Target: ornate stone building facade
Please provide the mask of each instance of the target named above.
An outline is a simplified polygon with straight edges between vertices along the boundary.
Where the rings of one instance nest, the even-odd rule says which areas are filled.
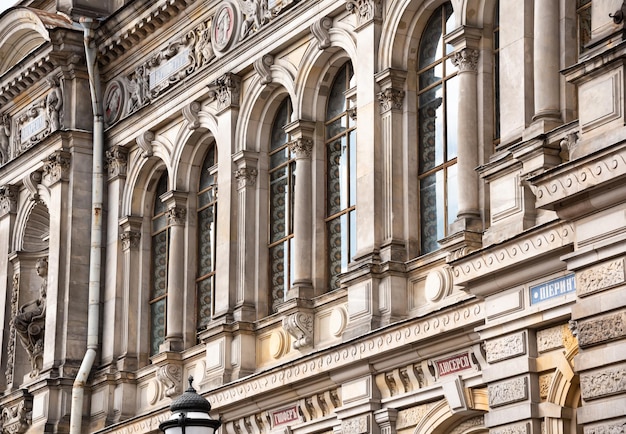
[[[23,0],[0,15],[0,301],[0,416],[1,433],[156,433],[189,375],[223,422],[221,433],[446,434],[593,434],[626,432],[626,75],[625,4],[618,0],[222,0],[102,0],[99,12],[68,0]]]

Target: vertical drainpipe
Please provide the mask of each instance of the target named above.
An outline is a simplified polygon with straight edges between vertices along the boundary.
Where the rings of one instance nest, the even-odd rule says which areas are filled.
[[[103,174],[103,157],[104,153],[103,144],[103,113],[101,99],[101,87],[97,63],[96,50],[93,32],[94,20],[89,18],[80,18],[84,31],[84,41],[92,102],[93,120],[93,147],[91,239],[89,275],[89,292],[87,349],[73,385],[70,418],[70,434],[81,434],[82,417],[85,385],[95,360],[99,342],[99,323],[100,301],[102,242]]]

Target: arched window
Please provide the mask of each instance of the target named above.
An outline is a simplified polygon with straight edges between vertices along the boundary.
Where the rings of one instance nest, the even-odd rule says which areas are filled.
[[[292,253],[293,235],[293,214],[295,175],[295,158],[288,145],[290,138],[282,128],[290,122],[292,110],[290,99],[285,99],[281,104],[278,110],[272,126],[271,141],[270,145],[269,194],[270,199],[269,208],[270,217],[268,242],[270,263],[269,275],[271,287],[270,302],[271,312],[275,313],[279,304],[284,301],[284,297],[293,279],[293,257]]]
[[[196,284],[197,290],[197,313],[196,326],[198,330],[205,329],[212,316],[213,297],[215,284],[215,242],[217,215],[217,155],[215,146],[211,146],[203,162],[199,182],[197,200],[198,242],[198,259]]]
[[[152,234],[151,246],[152,250],[151,260],[152,262],[150,296],[150,355],[156,355],[159,351],[159,346],[164,342],[166,331],[167,289],[167,278],[169,247],[169,230],[167,218],[167,208],[160,198],[163,194],[167,192],[167,174],[163,174],[158,182],[154,198],[151,230]]]
[[[345,92],[352,87],[351,81],[354,74],[352,64],[348,62],[340,68],[332,86],[327,105],[325,126],[327,178],[326,194],[327,206],[326,219],[329,290],[336,290],[339,286],[338,275],[347,270],[347,266],[352,256],[356,251],[356,126],[347,109]]]
[[[453,47],[444,43],[443,36],[455,26],[451,3],[446,3],[435,10],[428,22],[419,45],[418,79],[419,83],[418,109],[419,123],[419,165],[418,169],[420,210],[420,242],[422,255],[438,249],[437,241],[448,234],[447,226],[457,217],[457,195],[456,166],[457,146],[456,133],[458,84],[456,74],[457,70],[450,60]]]

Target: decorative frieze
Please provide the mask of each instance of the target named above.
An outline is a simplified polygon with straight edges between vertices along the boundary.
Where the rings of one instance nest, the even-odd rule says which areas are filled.
[[[539,353],[542,353],[560,348],[565,348],[568,350],[574,347],[577,343],[576,338],[571,331],[568,324],[563,324],[561,325],[537,331],[536,337],[537,343],[537,349]]]
[[[369,427],[369,416],[361,416],[345,420],[342,420],[341,427],[342,425],[342,434],[364,434],[370,432]]]
[[[310,159],[312,154],[313,145],[313,141],[308,138],[300,138],[293,141],[288,144],[289,150],[295,154],[296,159]]]
[[[314,314],[302,312],[297,312],[297,313],[289,315],[282,320],[282,328],[289,333],[294,339],[292,346],[296,350],[312,346],[313,344]]]
[[[626,365],[622,365],[598,371],[582,373],[580,376],[581,394],[584,400],[588,400],[595,399],[607,396],[626,392]]]
[[[330,47],[331,43],[330,38],[330,30],[332,26],[333,20],[329,17],[323,17],[312,24],[310,27],[311,32],[316,39],[318,43],[318,49],[323,50]]]
[[[212,101],[216,101],[218,111],[233,107],[234,108],[239,106],[239,100],[241,84],[241,78],[234,74],[228,73],[219,78],[209,85],[209,99]]]
[[[526,336],[525,332],[522,332],[489,341],[485,342],[486,358],[488,363],[493,363],[521,355],[526,354]]]
[[[10,213],[17,213],[17,205],[18,187],[13,185],[6,185],[4,186],[0,186],[0,217],[4,216]]]
[[[528,381],[527,377],[520,377],[487,386],[488,387],[489,405],[492,408],[525,400],[528,398]]]
[[[158,368],[156,374],[157,379],[163,387],[164,393],[165,396],[171,398],[180,395],[182,392],[182,367],[174,364],[168,364]]]
[[[400,110],[402,109],[405,93],[405,92],[400,89],[388,88],[378,93],[378,97],[381,109],[381,113],[385,113],[391,110]]]
[[[477,72],[478,61],[479,57],[479,51],[475,49],[465,48],[453,54],[451,60],[454,66],[456,66],[459,70],[459,72]]]
[[[576,273],[577,285],[577,296],[582,297],[621,284],[625,282],[624,265],[624,259],[620,258],[580,272]]]
[[[373,21],[378,21],[382,19],[382,0],[348,0],[346,3],[347,10],[355,14],[357,28]]]
[[[109,179],[120,177],[125,177],[127,173],[128,155],[128,149],[117,145],[113,145],[110,149],[106,151],[106,168],[108,172]]]
[[[612,340],[626,337],[626,311],[620,312],[587,320],[581,320],[577,321],[577,336],[580,347],[584,348],[606,342]]]
[[[49,185],[55,184],[56,182],[69,180],[69,175],[71,164],[71,155],[69,152],[62,150],[56,150],[44,160],[43,169],[43,180]]]

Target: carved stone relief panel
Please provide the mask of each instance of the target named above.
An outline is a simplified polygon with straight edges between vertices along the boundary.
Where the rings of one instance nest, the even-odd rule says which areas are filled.
[[[398,411],[398,417],[396,423],[396,427],[398,430],[402,429],[416,426],[425,416],[432,408],[438,404],[437,402],[433,402],[413,407],[408,409]]]
[[[620,419],[618,420],[614,420],[608,423],[604,423],[585,426],[584,429],[584,434],[623,434],[625,431],[626,423],[626,419]]]
[[[590,400],[612,395],[626,392],[626,365],[623,365],[597,371],[584,373],[580,375],[581,396],[586,400]]]
[[[342,434],[364,434],[370,432],[369,427],[369,416],[361,416],[342,421]]]
[[[486,354],[486,358],[489,363],[493,363],[521,355],[526,354],[526,333],[524,332],[514,334],[485,342]]]
[[[28,397],[24,397],[17,402],[11,402],[2,409],[0,422],[0,426],[3,434],[21,434],[26,432],[31,424],[32,420],[32,398]]]
[[[510,426],[500,427],[495,429],[491,429],[490,432],[492,434],[530,434],[529,424],[523,423],[524,424],[508,425]]]
[[[582,297],[600,291],[625,282],[624,265],[624,259],[620,258],[583,271],[576,274],[577,284],[577,296]]]
[[[539,389],[540,397],[543,401],[547,399],[550,388],[554,375],[554,373],[546,373],[548,374],[543,374],[539,376]]]
[[[561,348],[568,350],[574,347],[577,343],[576,338],[572,333],[568,325],[566,324],[561,325],[538,331],[536,336],[537,342],[537,349],[539,353],[543,353],[549,351]]]
[[[488,385],[489,405],[492,408],[520,401],[528,399],[528,381],[527,377],[519,377],[511,380],[508,380],[493,384]]]
[[[617,313],[594,318],[586,321],[577,321],[577,337],[581,347],[587,347],[615,339],[626,337],[626,312],[622,311]]]

